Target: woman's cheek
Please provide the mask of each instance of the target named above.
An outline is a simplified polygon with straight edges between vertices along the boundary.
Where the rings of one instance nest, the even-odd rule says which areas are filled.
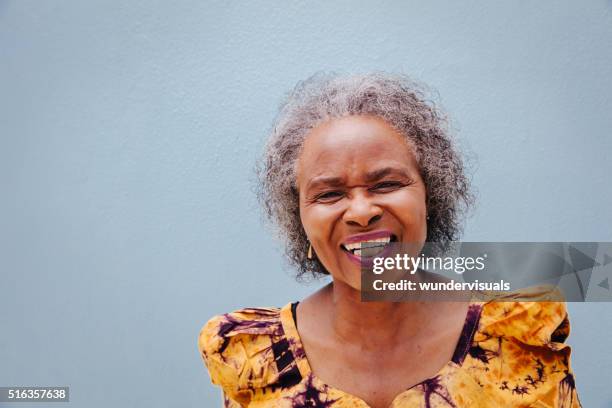
[[[327,237],[331,222],[330,212],[328,208],[320,204],[316,204],[302,211],[302,222],[306,233],[311,241],[321,244],[324,242],[326,235]]]
[[[405,238],[416,239],[422,238],[423,232],[427,230],[426,219],[426,206],[424,197],[418,195],[413,192],[404,192],[400,194],[394,195],[388,203],[388,208],[392,209],[393,212],[400,223],[407,229]]]
[[[410,213],[414,215],[414,218],[419,219],[422,215],[424,219],[424,216],[426,207],[425,196],[419,193],[409,191],[404,193],[401,197],[398,197],[398,205],[402,206],[406,210],[410,210]]]

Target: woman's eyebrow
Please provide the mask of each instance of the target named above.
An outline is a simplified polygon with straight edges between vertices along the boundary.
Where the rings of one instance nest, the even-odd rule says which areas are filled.
[[[389,167],[385,167],[383,168],[377,169],[367,173],[366,172],[365,179],[368,183],[369,182],[375,181],[385,177],[391,174],[397,175],[401,177],[408,178],[410,177],[408,173],[404,170],[399,168]]]
[[[310,189],[322,186],[331,186],[335,187],[343,185],[344,181],[343,177],[329,176],[319,176],[314,178],[309,181],[306,187],[306,192]]]
[[[366,182],[371,182],[379,180],[391,174],[394,174],[404,178],[410,178],[409,174],[403,169],[392,167],[386,167],[377,169],[367,173],[364,178]],[[306,192],[307,190],[323,186],[339,187],[344,185],[344,178],[335,176],[319,176],[311,179],[306,186]]]

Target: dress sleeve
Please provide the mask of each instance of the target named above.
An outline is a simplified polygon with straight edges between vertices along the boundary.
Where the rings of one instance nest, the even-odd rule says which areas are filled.
[[[570,334],[570,327],[569,318],[565,307],[565,303],[561,303],[564,312],[564,318],[551,335],[550,344],[559,345],[557,348],[567,348],[567,360],[566,358],[567,369],[564,376],[557,384],[555,392],[557,396],[557,405],[554,407],[565,408],[581,408],[582,406],[578,397],[575,381],[574,374],[571,368],[570,359],[571,349],[565,342]]]
[[[208,370],[212,383],[222,388],[225,405],[232,408],[243,407],[248,407],[258,391],[271,385],[279,383],[281,374],[278,370],[273,341],[281,335],[280,309],[273,307],[241,308],[240,309],[214,317],[207,322],[200,332],[198,340],[198,347],[201,356]],[[286,370],[292,368],[287,365]]]
[[[489,374],[496,372],[505,380],[494,385],[507,401],[506,406],[514,406],[520,401],[530,400],[529,407],[550,408],[577,408],[581,406],[577,393],[575,378],[571,366],[571,348],[566,342],[570,332],[570,324],[565,303],[556,301],[511,301],[507,302],[493,302],[486,305],[481,317],[480,328],[475,338],[481,362],[488,366]]]
[[[541,395],[533,406],[537,408],[581,408],[582,406],[579,399],[576,386],[574,374],[571,368],[570,359],[570,350],[569,345],[561,348],[565,355],[559,366],[562,371],[561,377],[554,380],[551,379],[551,386],[546,394]],[[563,324],[562,330],[569,329],[569,324],[566,317]],[[553,341],[551,344],[559,345],[563,343]]]
[[[224,325],[227,324],[227,317],[224,315],[214,317],[207,322],[200,332],[198,340],[198,347],[201,356],[208,371],[212,384],[219,386],[222,390],[223,402],[225,408],[238,408],[248,406],[249,400],[249,396],[242,392],[239,392],[239,376],[242,369],[240,362],[242,356],[229,355],[228,344],[231,340],[223,336]]]

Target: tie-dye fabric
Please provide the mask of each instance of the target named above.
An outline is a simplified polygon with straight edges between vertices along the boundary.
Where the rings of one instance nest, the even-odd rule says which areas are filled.
[[[570,363],[570,348],[564,343],[569,333],[569,323],[564,302],[495,302],[485,303],[471,302],[462,332],[452,359],[435,375],[407,389],[395,397],[389,408],[420,407],[454,407],[580,407]],[[281,308],[247,308],[212,318],[201,331],[198,344],[212,381],[223,389],[223,407],[274,408],[320,407],[325,408],[369,408],[363,400],[326,384],[312,373],[304,352],[291,311],[291,303]]]

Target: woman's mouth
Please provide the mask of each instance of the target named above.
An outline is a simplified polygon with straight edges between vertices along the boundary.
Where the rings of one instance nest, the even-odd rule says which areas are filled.
[[[378,256],[384,256],[390,248],[390,244],[397,241],[397,237],[393,234],[388,233],[384,234],[378,233],[366,234],[361,238],[355,237],[340,245],[342,249],[345,252],[350,260],[361,265]],[[379,235],[379,237],[368,237],[368,235]]]

